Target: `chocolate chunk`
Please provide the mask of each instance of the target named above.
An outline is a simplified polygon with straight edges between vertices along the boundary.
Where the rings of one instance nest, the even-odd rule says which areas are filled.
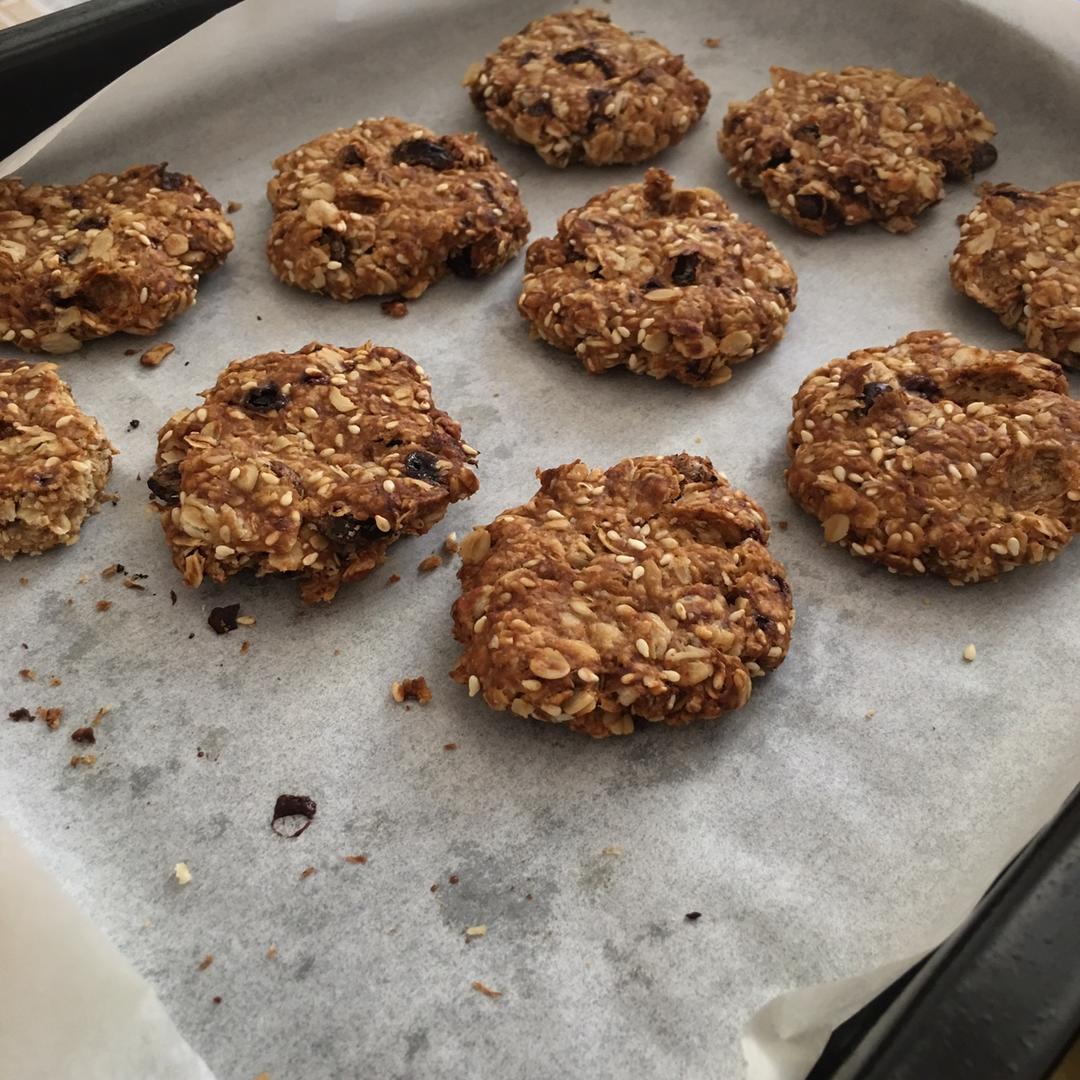
[[[548,99],[541,98],[527,106],[524,111],[527,115],[538,116],[548,116],[552,115],[552,107]]]
[[[996,162],[998,155],[996,148],[992,143],[986,142],[982,142],[975,145],[972,152],[972,172],[979,171],[990,167]]]
[[[277,835],[289,838],[295,838],[302,834],[310,825],[316,813],[316,802],[308,796],[283,794],[278,796],[275,805],[271,825],[272,829]],[[306,822],[294,832],[290,833],[282,832],[278,827],[278,822],[284,819],[297,816],[305,818]]]
[[[181,476],[179,463],[173,463],[158,467],[147,480],[147,485],[153,497],[166,505],[175,506],[180,504]]]
[[[347,514],[339,516],[326,516],[319,521],[319,529],[333,543],[348,547],[356,547],[384,538],[388,538],[390,534],[382,532],[372,519],[361,520]]]
[[[809,220],[817,220],[825,216],[826,204],[824,197],[820,194],[813,193],[795,195],[796,210],[800,216]]]
[[[433,484],[443,484],[443,477],[438,468],[437,457],[425,451],[413,451],[407,455],[404,464],[404,475]]]
[[[686,920],[691,921],[695,921],[700,918],[702,913],[697,911],[692,911],[685,915]]]
[[[338,162],[344,166],[364,166],[365,160],[357,145],[349,143],[339,151],[338,158]]]
[[[160,178],[157,186],[163,190],[177,190],[183,187],[185,179],[184,174],[167,171],[165,165],[161,166]]]
[[[240,607],[239,603],[212,608],[208,620],[208,624],[218,635],[223,635],[237,629],[237,618],[239,614]]]
[[[443,171],[459,167],[459,158],[455,152],[441,143],[421,138],[415,138],[400,143],[394,150],[391,158],[393,163],[427,167],[437,171]]]
[[[447,266],[455,275],[462,278],[471,279],[477,276],[472,264],[472,247],[468,245],[450,254],[447,260]]]
[[[865,409],[869,409],[877,398],[884,394],[893,390],[891,384],[879,382],[869,382],[864,385],[862,392],[862,399]]]
[[[586,63],[592,63],[601,70],[605,78],[611,79],[615,73],[612,63],[588,46],[580,46],[554,55],[555,62],[567,65]]]
[[[81,231],[86,231],[92,229],[102,230],[108,227],[108,219],[102,216],[96,215],[89,215],[78,222],[75,227]]]
[[[71,740],[77,743],[94,744],[97,740],[92,726],[85,726],[77,729],[71,733]]]
[[[34,718],[33,714],[26,708],[18,708],[8,713],[8,719],[14,722],[32,722]]]
[[[278,385],[272,381],[262,386],[258,386],[248,391],[243,400],[243,407],[249,411],[256,412],[267,412],[280,410],[286,405],[287,400],[282,394]]]
[[[679,253],[676,258],[672,275],[672,283],[677,286],[686,286],[693,285],[696,280],[697,269],[700,261],[700,254],[696,252]]]
[[[941,387],[927,375],[917,374],[901,378],[900,383],[905,390],[923,397],[931,401],[937,401],[942,395]]]

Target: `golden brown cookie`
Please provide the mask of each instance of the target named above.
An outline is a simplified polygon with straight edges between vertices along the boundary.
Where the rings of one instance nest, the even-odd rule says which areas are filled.
[[[961,238],[949,266],[955,288],[998,314],[1003,324],[1022,333],[1027,347],[1072,368],[1080,368],[1080,181],[1072,181],[1036,193],[1010,184],[984,185],[980,201],[961,223]]]
[[[750,100],[730,104],[719,138],[720,149],[730,165],[729,173],[743,189],[763,194],[772,210],[802,230],[819,236],[841,225],[855,226],[873,220],[895,234],[913,230],[918,215],[944,196],[943,179],[965,178],[993,164],[997,155],[990,141],[997,129],[956,85],[929,76],[909,77],[891,70],[856,67],[805,74],[776,66],[771,69],[771,86]]]
[[[530,225],[515,182],[498,165],[492,153],[472,134],[439,135],[414,123],[389,117],[369,120],[325,134],[274,160],[277,175],[268,183],[268,196],[275,213],[268,246],[270,264],[281,281],[340,300],[394,294],[415,299],[449,271],[466,278],[495,273],[524,245]]]
[[[1066,379],[1056,364],[1036,354],[983,350],[937,330],[909,334],[892,346],[859,350],[816,371],[805,380],[794,399],[794,419],[790,429],[788,487],[796,501],[823,522],[825,540],[842,544],[857,556],[881,563],[894,572],[942,574],[955,584],[983,581],[1021,565],[1052,560],[1080,527],[1080,403],[1068,396]]]
[[[58,545],[71,545],[78,539],[83,521],[101,502],[115,451],[98,422],[78,409],[67,385],[57,376],[55,364],[0,360],[0,558],[10,560],[18,553],[36,555]]]
[[[401,535],[424,533],[442,518],[449,504],[475,493],[479,481],[468,467],[477,453],[461,441],[459,425],[433,404],[429,383],[420,366],[397,350],[368,344],[352,350],[314,342],[296,353],[271,353],[231,363],[203,396],[205,404],[175,414],[159,433],[157,467],[149,482],[175,562],[189,585],[198,586],[205,576],[219,582],[242,570],[298,575],[304,601],[332,600],[342,582],[361,579],[382,561],[390,544]]]
[[[234,233],[218,202],[190,176],[168,171],[164,165],[134,166],[120,175],[96,174],[81,184],[66,186],[23,185],[16,177],[0,181],[0,339],[26,351],[59,354],[76,351],[84,341],[121,332],[149,335],[194,304],[200,276],[219,267],[233,247]]]
[[[466,536],[460,548],[462,594],[453,608],[455,635],[465,649],[451,675],[493,708],[558,724],[599,737],[633,732],[635,718],[674,725],[714,718],[744,705],[751,695],[751,679],[779,667],[787,653],[794,616],[785,569],[767,552],[768,524],[762,508],[715,471],[708,459],[681,455],[627,459],[606,471],[592,470],[580,461],[538,473],[541,485],[534,498]]]
[[[763,231],[739,220],[719,194],[706,188],[676,189],[668,173],[653,167],[641,183],[612,188],[561,216],[556,237],[536,240],[527,251],[525,282],[517,305],[537,336],[565,352],[574,353],[590,372],[598,373],[620,365],[655,378],[672,377],[695,386],[714,386],[730,380],[733,365],[748,359],[778,341],[795,306],[796,275]]]
[[[678,143],[703,114],[710,96],[708,87],[685,66],[684,60],[650,38],[631,34],[614,25],[607,14],[591,9],[577,9],[537,18],[518,33],[501,41],[498,51],[470,67],[464,80],[473,102],[493,128],[506,137],[532,146],[546,163],[560,168],[579,161],[591,165],[641,162]]]

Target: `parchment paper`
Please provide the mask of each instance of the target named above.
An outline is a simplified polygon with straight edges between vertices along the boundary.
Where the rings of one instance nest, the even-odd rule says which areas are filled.
[[[950,0],[881,4],[616,0],[612,15],[681,51],[714,92],[707,118],[663,163],[684,185],[712,184],[773,237],[800,274],[799,306],[783,344],[710,393],[622,373],[591,379],[572,360],[529,340],[514,307],[521,260],[486,282],[443,281],[396,322],[371,303],[339,304],[278,285],[262,254],[270,217],[263,191],[274,155],[359,116],[399,113],[441,130],[484,129],[458,84],[466,65],[548,6],[526,3],[258,2],[221,15],[105,90],[21,171],[53,183],[156,159],[195,174],[222,200],[239,199],[237,251],[203,287],[197,308],[156,337],[178,347],[158,370],[123,354],[148,343],[116,337],[61,361],[63,375],[121,448],[113,486],[122,499],[89,524],[78,546],[0,567],[3,708],[63,705],[63,728],[1,722],[0,788],[11,825],[157,991],[181,1031],[220,1077],[509,1077],[740,1076],[740,1031],[755,1010],[786,990],[851,978],[926,950],[963,916],[1010,855],[1053,811],[1077,777],[1074,682],[1076,553],[979,588],[897,578],[822,545],[820,528],[787,499],[782,476],[790,396],[808,371],[831,358],[920,328],[947,327],[984,346],[1015,344],[990,314],[951,292],[945,266],[975,186],[961,184],[906,238],[871,229],[817,240],[797,234],[728,182],[713,139],[727,103],[765,86],[770,62],[806,69],[869,62],[956,79],[999,125],[999,163],[983,178],[1040,187],[1076,177],[1080,101],[1075,4],[1042,2],[1026,10],[1058,19],[1030,37],[997,1],[989,11]],[[707,454],[779,522],[771,545],[791,573],[799,617],[789,660],[730,721],[597,743],[489,710],[450,682],[452,569],[419,578],[415,565],[453,529],[459,534],[533,493],[535,466],[684,450]],[[319,339],[350,345],[369,338],[405,349],[429,370],[437,398],[481,451],[481,491],[426,538],[399,543],[385,569],[325,607],[303,609],[291,582],[248,581],[192,592],[180,584],[144,495],[157,427],[233,358]],[[828,1027],[887,976],[783,999],[757,1018],[747,1042],[754,1076],[801,1076]],[[642,169],[553,171],[490,134],[494,150],[519,181],[538,236],[549,234],[559,213]],[[319,804],[314,825],[291,842],[270,833],[273,802],[281,792],[310,794]],[[70,769],[70,731],[106,704],[93,768]],[[209,607],[230,601],[257,617],[257,625],[220,638],[205,625]],[[392,679],[425,673],[436,699],[407,711],[388,699]],[[147,576],[141,593],[98,577],[114,561]],[[183,888],[169,874],[182,859],[194,876]],[[504,994],[494,1001],[470,989],[475,979]],[[463,929],[480,923],[488,934],[466,945]],[[974,665],[960,660],[967,641],[979,647]]]

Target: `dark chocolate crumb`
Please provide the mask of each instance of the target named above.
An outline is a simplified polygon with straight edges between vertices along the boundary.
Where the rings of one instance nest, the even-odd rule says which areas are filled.
[[[208,620],[208,624],[217,634],[222,635],[237,629],[237,618],[239,614],[240,607],[239,603],[212,608]]]
[[[695,921],[700,918],[702,913],[697,911],[692,911],[685,915],[686,920],[691,921]]]
[[[170,597],[171,605],[175,606],[177,602],[178,598],[175,590],[170,589],[169,595]]]
[[[295,838],[302,834],[310,825],[316,813],[316,802],[308,796],[283,794],[278,796],[275,805],[271,825],[272,829],[277,835],[289,838]],[[298,816],[307,819],[295,832],[289,833],[282,832],[278,827],[278,822],[284,819]]]
[[[136,430],[140,425],[140,420],[136,419],[130,419],[127,430],[130,431]]]
[[[458,874],[451,874],[448,879],[449,884],[454,885],[458,884],[460,880]]]
[[[432,454],[425,451],[413,451],[405,458],[403,471],[406,476],[424,481],[431,484],[443,484],[443,477],[438,467],[438,459]]]
[[[14,722],[31,722],[35,719],[33,715],[27,708],[18,708],[8,713],[8,719]]]
[[[222,1003],[222,996],[217,995],[212,998],[213,1004],[218,1005]]]
[[[91,726],[85,726],[79,728],[72,732],[71,737],[73,742],[92,744],[96,742],[94,730]]]

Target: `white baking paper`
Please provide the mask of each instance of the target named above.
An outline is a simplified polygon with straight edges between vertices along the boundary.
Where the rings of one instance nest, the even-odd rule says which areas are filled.
[[[218,16],[107,89],[20,170],[27,178],[59,183],[149,160],[194,173],[221,201],[239,200],[237,250],[202,289],[197,308],[155,337],[177,351],[153,371],[123,353],[148,343],[117,337],[60,360],[63,374],[120,448],[113,485],[121,500],[89,524],[77,546],[0,567],[3,709],[62,705],[62,729],[3,722],[0,785],[9,824],[152,986],[190,1044],[222,1078],[287,1077],[732,1077],[744,1074],[743,1042],[753,1078],[803,1076],[829,1029],[960,921],[1008,858],[1050,815],[1077,777],[1074,665],[1076,553],[978,588],[896,578],[821,543],[820,528],[787,499],[783,477],[790,396],[808,372],[830,358],[922,328],[946,327],[981,345],[1016,343],[991,315],[951,291],[945,267],[975,185],[958,183],[909,237],[867,229],[819,240],[797,234],[729,183],[714,140],[727,103],[764,87],[769,63],[804,69],[868,62],[956,79],[999,125],[999,163],[982,178],[1040,187],[1076,177],[1080,98],[1078,7],[1069,0],[977,6],[950,0],[903,3],[615,0],[613,17],[668,42],[713,89],[705,121],[661,162],[683,185],[715,185],[744,216],[767,229],[800,274],[799,306],[783,343],[710,393],[617,372],[598,379],[529,337],[514,308],[522,259],[485,282],[443,281],[396,322],[372,303],[338,304],[276,283],[263,252],[270,216],[263,192],[274,155],[361,116],[397,113],[441,130],[484,129],[458,82],[467,65],[547,6],[530,2],[251,2]],[[707,454],[779,522],[770,545],[791,574],[799,618],[789,659],[729,721],[599,743],[490,711],[450,682],[452,569],[418,577],[415,565],[443,540],[530,496],[536,466],[683,450]],[[386,568],[324,607],[303,609],[291,581],[242,581],[192,592],[180,584],[144,496],[157,427],[233,358],[318,339],[350,345],[372,338],[415,356],[481,456],[481,491],[426,538],[398,543]],[[531,153],[485,134],[520,184],[537,236],[549,234],[559,213],[606,186],[639,178],[642,168],[550,170]],[[291,842],[269,831],[273,803],[281,792],[309,794],[319,805],[312,828]],[[69,731],[106,705],[93,768],[70,768]],[[236,601],[258,624],[221,638],[205,625],[210,607]],[[425,707],[392,704],[390,682],[423,672],[436,697]],[[114,561],[147,576],[141,593],[99,576]],[[194,875],[182,888],[169,875],[178,860]],[[471,988],[475,980],[503,994],[492,1000]]]

